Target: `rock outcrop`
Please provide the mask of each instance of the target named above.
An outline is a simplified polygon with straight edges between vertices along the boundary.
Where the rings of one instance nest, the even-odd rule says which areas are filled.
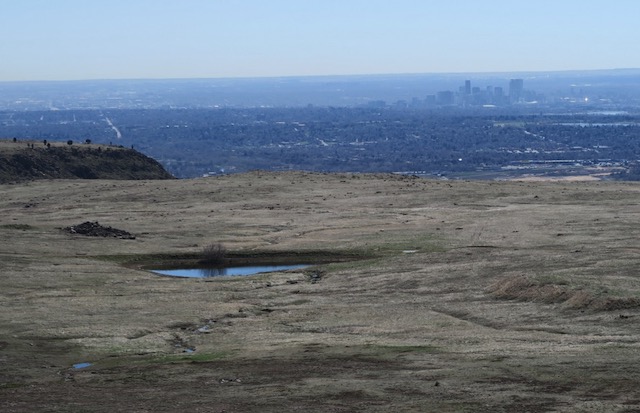
[[[135,239],[134,235],[126,231],[102,225],[97,222],[90,222],[88,221],[81,224],[67,227],[62,229],[65,231],[72,234],[76,234],[88,236],[101,237],[113,237],[123,239]]]
[[[120,147],[90,144],[67,145],[66,143],[58,143],[45,145],[41,142],[25,141],[14,142],[5,140],[0,142],[0,183],[16,182],[39,179],[110,179],[129,180],[152,179],[170,179],[174,177],[166,171],[159,162],[135,150]]]

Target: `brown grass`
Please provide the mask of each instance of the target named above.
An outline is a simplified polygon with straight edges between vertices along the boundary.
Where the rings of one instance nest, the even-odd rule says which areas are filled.
[[[564,304],[566,308],[579,310],[586,309],[601,311],[608,311],[628,309],[640,307],[640,300],[634,297],[620,297],[612,296],[598,297],[593,293],[583,290],[574,290],[564,285],[550,284],[541,284],[524,276],[515,276],[500,280],[491,285],[487,290],[492,296],[501,299],[516,300],[554,304],[560,303]]]
[[[56,180],[0,187],[0,412],[62,411],[217,411],[240,412],[322,411],[377,412],[637,411],[640,407],[640,334],[638,330],[640,279],[636,274],[640,263],[640,185],[628,183],[550,183],[436,181],[389,175],[369,175],[255,172],[207,179],[154,181]],[[156,276],[140,268],[142,264],[188,258],[194,262],[212,239],[225,245],[231,257],[247,258],[337,256],[341,262],[308,269],[237,278],[177,279]],[[87,220],[130,231],[137,239],[79,237],[60,229]],[[74,370],[72,364],[92,361],[88,369]],[[344,263],[345,257],[368,258]]]

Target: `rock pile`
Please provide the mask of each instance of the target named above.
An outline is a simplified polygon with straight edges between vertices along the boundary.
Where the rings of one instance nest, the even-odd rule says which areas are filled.
[[[88,222],[88,221],[81,224],[67,227],[63,230],[72,234],[78,234],[87,236],[102,237],[113,237],[123,239],[135,239],[134,235],[126,231],[110,227],[111,226],[103,226],[96,222]]]

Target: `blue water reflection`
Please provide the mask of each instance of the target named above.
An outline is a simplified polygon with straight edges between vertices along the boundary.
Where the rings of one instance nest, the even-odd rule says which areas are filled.
[[[299,264],[297,265],[257,266],[231,267],[221,268],[199,268],[183,269],[161,270],[152,270],[152,272],[162,275],[191,278],[206,278],[222,276],[245,276],[268,272],[281,271],[303,268],[309,266],[305,264]]]

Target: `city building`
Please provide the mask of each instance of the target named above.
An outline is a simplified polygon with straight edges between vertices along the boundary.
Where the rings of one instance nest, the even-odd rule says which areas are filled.
[[[511,104],[518,103],[522,101],[524,97],[523,93],[524,91],[524,83],[523,79],[511,79],[509,83],[509,100]]]
[[[454,97],[455,99],[454,92],[452,91],[441,91],[437,93],[437,103],[440,105],[453,105],[455,102]]]

